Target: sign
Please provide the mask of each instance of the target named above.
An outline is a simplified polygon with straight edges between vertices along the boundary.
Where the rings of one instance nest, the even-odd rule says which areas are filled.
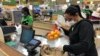
[[[80,3],[84,2],[82,1],[84,0],[80,0]]]
[[[22,14],[21,11],[12,11],[12,19],[13,19],[15,23],[20,23],[22,18]]]
[[[3,0],[3,5],[16,5],[16,0]]]

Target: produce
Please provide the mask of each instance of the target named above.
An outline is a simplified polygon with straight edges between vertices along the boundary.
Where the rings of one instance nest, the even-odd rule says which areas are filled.
[[[54,40],[59,38],[60,36],[60,31],[56,29],[57,30],[54,30],[48,33],[47,35],[47,39],[50,40]]]

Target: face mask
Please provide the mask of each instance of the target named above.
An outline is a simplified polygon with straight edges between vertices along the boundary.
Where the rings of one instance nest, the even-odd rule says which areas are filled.
[[[23,13],[22,16],[25,16]]]
[[[73,21],[69,21],[70,25],[74,25],[76,22],[72,20]]]

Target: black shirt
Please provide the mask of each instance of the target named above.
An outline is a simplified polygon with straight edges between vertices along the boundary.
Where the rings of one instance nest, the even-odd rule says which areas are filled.
[[[79,55],[84,53],[85,55],[83,56],[98,56],[97,53],[95,45],[94,41],[95,42],[94,40],[95,34],[92,23],[88,20],[81,20],[81,21],[72,26],[69,31],[67,31],[63,29],[67,36],[68,34],[70,41],[70,45],[64,45],[63,50],[74,54],[75,55]]]

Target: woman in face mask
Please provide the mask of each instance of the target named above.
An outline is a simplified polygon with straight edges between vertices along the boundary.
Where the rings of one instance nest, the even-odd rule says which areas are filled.
[[[21,22],[21,23],[23,27],[24,28],[28,28],[28,29],[32,28],[33,20],[32,16],[30,15],[29,10],[27,7],[24,7],[22,10],[23,15],[22,13],[23,16]]]
[[[84,19],[81,15],[80,7],[77,5],[72,5],[68,7],[65,12],[64,17],[65,15],[65,20],[69,21],[73,21],[72,20],[76,23],[70,27],[66,26],[62,26],[62,28],[67,36],[69,36],[70,44],[70,45],[59,46],[58,48],[62,48],[65,52],[66,51],[70,53],[70,56],[72,55],[73,56],[98,56],[97,53],[97,52],[94,41],[95,33],[93,29],[93,27],[92,23],[88,20]]]

